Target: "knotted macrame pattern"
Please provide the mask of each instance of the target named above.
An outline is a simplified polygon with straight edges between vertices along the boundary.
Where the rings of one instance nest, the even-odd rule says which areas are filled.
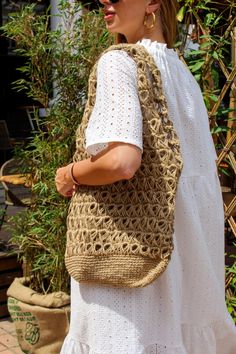
[[[153,59],[142,45],[119,44],[111,47],[105,51],[114,50],[122,50],[127,52],[135,61],[137,68],[137,80],[139,97],[143,116],[143,152],[141,165],[133,178],[102,186],[92,186],[80,185],[73,197],[70,205],[67,222],[67,243],[65,260],[68,271],[73,278],[81,282],[92,282],[121,287],[139,287],[147,285],[154,280],[165,270],[170,258],[173,247],[174,217],[175,199],[178,181],[182,167],[179,140],[169,119],[167,105],[162,89],[160,73]],[[90,74],[88,99],[83,118],[76,134],[76,152],[74,156],[74,161],[79,161],[89,157],[85,149],[85,130],[96,100],[97,68],[97,62]]]

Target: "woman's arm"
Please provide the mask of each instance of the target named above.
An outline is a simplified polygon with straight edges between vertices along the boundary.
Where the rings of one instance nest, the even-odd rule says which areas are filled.
[[[80,161],[74,164],[73,169],[73,175],[75,179],[79,184],[92,185],[101,185],[110,184],[120,180],[132,178],[140,166],[142,153],[140,149],[134,145],[125,143],[115,142],[113,143],[109,143],[107,148],[95,156],[85,160]],[[70,170],[71,164],[57,170],[56,177],[56,186],[59,193],[64,196],[71,196],[74,184],[72,180]]]
[[[73,165],[73,174],[75,179],[79,184],[90,185],[101,185],[110,184],[120,180],[132,178],[135,173],[141,164],[142,146],[142,114],[139,100],[137,84],[137,68],[135,63],[131,57],[125,52],[115,50],[103,54],[98,63],[97,72],[97,85],[95,105],[91,114],[89,120],[85,133],[86,149],[93,157],[80,161]],[[74,187],[71,175],[71,163],[70,165],[57,169],[56,182],[58,192],[66,196],[70,196]],[[96,154],[96,145],[108,143],[108,147],[104,149],[103,145],[100,153]]]

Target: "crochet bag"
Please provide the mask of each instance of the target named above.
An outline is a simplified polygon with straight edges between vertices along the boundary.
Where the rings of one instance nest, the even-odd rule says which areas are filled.
[[[79,282],[99,283],[120,287],[142,287],[153,281],[166,269],[173,249],[174,215],[176,190],[182,166],[179,141],[172,124],[168,117],[167,103],[162,91],[161,78],[153,58],[142,45],[119,44],[108,48],[105,52],[112,50],[122,50],[132,57],[137,66],[137,78],[139,98],[143,116],[143,152],[141,166],[132,179],[119,181],[110,185],[96,186],[80,185],[72,198],[67,219],[67,244],[65,258],[67,268],[71,276]],[[85,131],[89,118],[95,103],[96,93],[96,78],[97,62],[90,75],[88,99],[83,118],[76,134],[76,152],[74,156],[74,162],[90,157],[84,149]]]

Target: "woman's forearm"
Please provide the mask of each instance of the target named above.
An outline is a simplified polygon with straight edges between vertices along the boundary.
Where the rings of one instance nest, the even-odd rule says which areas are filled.
[[[80,184],[93,185],[99,185],[110,184],[122,179],[124,179],[124,177],[119,170],[119,168],[114,165],[112,166],[109,164],[101,164],[101,161],[94,161],[93,163],[91,158],[84,160],[80,161],[74,164],[73,169],[73,176],[76,181]]]
[[[141,163],[141,150],[137,147],[133,145],[124,143],[110,143],[107,148],[97,155],[88,159],[82,160],[57,169],[55,179],[57,191],[63,196],[68,197],[72,195],[74,188],[74,179],[78,184],[85,185],[101,185],[110,184],[123,179],[128,179],[132,178],[139,167]]]
[[[73,169],[73,175],[75,179],[79,184],[94,185],[99,185],[110,184],[123,179],[128,179],[132,178],[139,166],[141,161],[141,154],[140,149],[134,146],[125,144],[119,144],[114,144],[112,145],[102,153],[91,158],[84,160],[78,162],[74,164]]]

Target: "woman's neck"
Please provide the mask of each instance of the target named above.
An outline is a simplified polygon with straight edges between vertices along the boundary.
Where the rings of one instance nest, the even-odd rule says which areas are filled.
[[[147,35],[144,35],[140,37],[131,37],[127,38],[126,36],[127,43],[137,43],[137,42],[142,40],[143,39],[150,39],[152,42],[155,41],[159,43],[166,43],[164,36],[154,35],[155,34],[151,35],[145,34]]]
[[[139,33],[135,33],[131,35],[127,35],[125,36],[128,43],[135,43],[143,39],[150,39],[151,41],[155,41],[161,43],[166,43],[166,41],[163,34],[161,22],[160,18],[158,16],[157,21],[155,27],[152,29],[148,29],[144,27],[143,28]]]

